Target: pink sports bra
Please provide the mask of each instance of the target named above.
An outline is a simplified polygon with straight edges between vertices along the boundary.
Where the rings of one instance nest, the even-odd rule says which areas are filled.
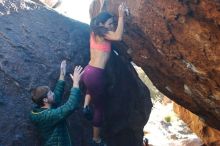
[[[110,52],[111,50],[111,43],[109,41],[105,41],[101,43],[97,43],[95,40],[95,36],[93,32],[92,31],[90,38],[90,47],[91,49],[95,49],[106,52]]]

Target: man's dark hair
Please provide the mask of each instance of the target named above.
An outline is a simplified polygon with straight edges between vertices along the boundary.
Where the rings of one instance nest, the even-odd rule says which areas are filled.
[[[94,34],[99,36],[104,37],[105,35],[108,31],[108,29],[103,26],[98,25],[101,23],[104,24],[108,19],[113,18],[113,15],[109,14],[111,13],[105,12],[101,12],[100,14],[95,17],[91,20],[90,25],[91,32],[94,32]]]
[[[50,88],[47,86],[41,86],[37,87],[31,90],[31,98],[34,103],[37,104],[38,108],[39,107],[45,106],[44,105],[43,99],[47,97],[47,93],[49,92]]]

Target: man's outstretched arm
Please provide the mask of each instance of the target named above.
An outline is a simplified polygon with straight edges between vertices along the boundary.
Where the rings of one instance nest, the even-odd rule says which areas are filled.
[[[64,81],[66,73],[66,60],[64,60],[61,62],[60,69],[60,74],[58,82],[57,82],[54,90],[55,100],[56,105],[57,105],[61,104],[62,98],[62,97],[64,90],[65,83]]]
[[[71,89],[70,95],[68,101],[63,105],[55,109],[51,109],[50,111],[45,112],[45,114],[44,118],[48,121],[50,121],[51,125],[53,125],[60,121],[64,119],[72,113],[79,105],[81,97],[79,86],[79,82],[83,73],[83,68],[80,66],[76,66],[74,70],[74,73],[70,75],[73,81],[73,85]]]

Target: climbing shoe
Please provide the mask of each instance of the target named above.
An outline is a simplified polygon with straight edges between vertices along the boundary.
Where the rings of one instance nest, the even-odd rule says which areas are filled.
[[[82,111],[85,118],[90,121],[93,119],[93,115],[92,110],[89,106],[87,106],[83,108]]]

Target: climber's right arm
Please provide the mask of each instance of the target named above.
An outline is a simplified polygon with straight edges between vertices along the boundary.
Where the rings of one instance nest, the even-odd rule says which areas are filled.
[[[105,35],[105,39],[114,41],[118,41],[122,40],[122,37],[124,29],[124,16],[126,9],[126,7],[124,3],[123,3],[119,6],[118,11],[119,15],[117,28],[115,32],[111,31],[107,31],[109,32]]]

